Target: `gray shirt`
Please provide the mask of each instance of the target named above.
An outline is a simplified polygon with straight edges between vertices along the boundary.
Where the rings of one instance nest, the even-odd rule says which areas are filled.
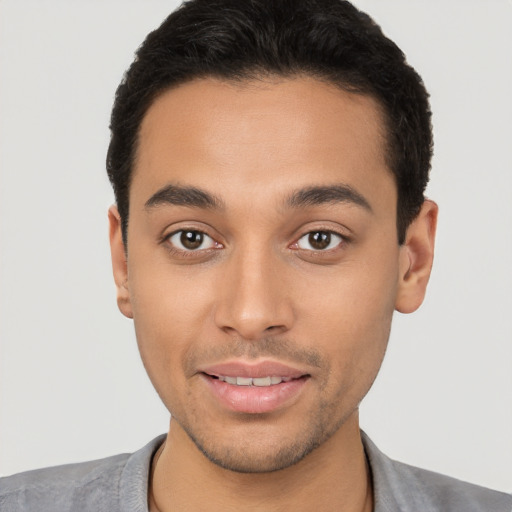
[[[152,457],[166,436],[160,436],[135,453],[119,455],[100,460],[31,471],[0,479],[0,512],[83,512],[87,511],[102,512],[148,512],[147,500],[148,480]],[[512,512],[512,495],[491,490],[394,461],[383,455],[363,432],[363,441],[373,477],[375,512]]]

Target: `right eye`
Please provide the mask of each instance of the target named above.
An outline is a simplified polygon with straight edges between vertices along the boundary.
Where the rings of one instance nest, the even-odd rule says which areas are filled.
[[[182,251],[189,252],[209,249],[214,248],[218,245],[212,238],[205,233],[197,230],[184,229],[175,232],[167,238],[168,242],[176,249]]]

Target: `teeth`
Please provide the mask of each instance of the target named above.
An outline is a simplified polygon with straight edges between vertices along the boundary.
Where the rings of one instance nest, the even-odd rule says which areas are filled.
[[[263,378],[253,378],[252,381],[253,385],[256,386],[270,386],[271,384],[271,377],[267,377]]]
[[[236,385],[241,386],[251,386],[253,381],[253,379],[251,378],[240,377],[236,377]]]
[[[249,386],[266,387],[279,384],[282,382],[288,382],[293,379],[289,377],[270,376],[258,378],[242,377],[218,376],[218,379],[222,381],[232,385],[245,386]]]

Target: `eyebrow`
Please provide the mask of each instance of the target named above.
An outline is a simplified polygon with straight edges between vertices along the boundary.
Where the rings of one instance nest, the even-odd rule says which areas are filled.
[[[285,202],[286,206],[296,209],[303,207],[318,206],[326,204],[347,203],[355,204],[372,213],[372,209],[365,197],[348,185],[338,184],[339,185],[314,186],[298,189],[288,196]],[[145,202],[145,209],[149,210],[164,205],[185,206],[195,208],[220,210],[225,208],[224,202],[218,197],[202,189],[192,186],[182,186],[174,184],[168,184],[157,191]]]
[[[222,200],[214,195],[199,188],[191,186],[182,186],[174,184],[168,184],[160,189],[149,198],[145,204],[145,209],[148,210],[164,205],[184,206],[205,209],[220,209],[224,208],[224,204]]]
[[[312,206],[318,206],[326,204],[349,203],[359,206],[370,212],[373,211],[369,203],[364,196],[348,185],[342,184],[337,185],[319,186],[313,186],[300,189],[292,193],[288,198],[286,202],[289,207],[298,208]]]

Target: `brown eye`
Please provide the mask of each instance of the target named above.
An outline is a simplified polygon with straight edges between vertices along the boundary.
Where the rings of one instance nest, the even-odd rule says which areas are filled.
[[[298,248],[303,249],[317,251],[322,251],[333,248],[343,242],[342,236],[332,232],[326,231],[313,231],[308,233],[300,238],[297,243]]]
[[[326,232],[315,232],[309,234],[308,239],[309,244],[315,249],[320,250],[324,249],[329,246],[331,239],[331,234]]]
[[[193,251],[203,249],[209,249],[215,247],[215,243],[213,239],[201,231],[193,230],[180,230],[171,235],[168,240],[176,248],[183,251]]]
[[[199,248],[203,242],[203,234],[199,232],[195,231],[182,231],[180,237],[180,241],[183,246],[189,250],[193,250]]]

